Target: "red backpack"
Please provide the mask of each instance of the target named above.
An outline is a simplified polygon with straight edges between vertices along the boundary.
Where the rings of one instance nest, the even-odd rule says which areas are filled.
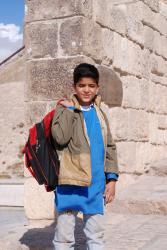
[[[30,127],[28,139],[23,150],[23,154],[25,155],[25,165],[28,169],[33,177],[35,178],[39,185],[43,185],[44,183],[47,192],[52,191],[55,189],[58,183],[58,178],[60,162],[59,161],[58,155],[55,149],[53,139],[51,133],[51,125],[55,110],[53,110],[47,114],[43,119],[41,122],[37,123],[31,128]],[[62,100],[60,100],[57,104],[61,101]]]

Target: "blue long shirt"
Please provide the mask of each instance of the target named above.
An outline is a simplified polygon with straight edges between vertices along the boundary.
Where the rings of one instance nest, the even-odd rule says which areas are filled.
[[[91,163],[92,179],[91,185],[87,187],[78,186],[74,185],[60,185],[56,188],[55,193],[55,199],[56,211],[61,212],[67,210],[71,210],[80,211],[86,214],[104,214],[104,200],[103,196],[105,189],[106,178],[109,179],[111,178],[117,180],[118,175],[114,173],[108,173],[105,176],[104,169],[104,145],[103,140],[100,123],[95,109],[93,105],[92,105],[86,109],[82,108],[83,115],[86,123],[87,131],[90,142]],[[70,108],[73,109],[73,107]]]

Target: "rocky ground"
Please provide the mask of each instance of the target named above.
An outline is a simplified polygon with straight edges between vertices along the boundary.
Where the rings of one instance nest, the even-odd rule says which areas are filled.
[[[106,214],[106,250],[167,250],[167,216],[163,215],[146,215],[125,213],[127,214],[119,213],[113,213],[110,207]],[[0,208],[0,223],[1,227],[0,234],[0,249],[3,250],[53,250],[52,241],[54,234],[54,229],[56,222],[49,220],[40,220],[28,221],[25,216],[23,209],[6,208]],[[82,219],[78,217],[76,231],[75,229],[76,241],[76,246],[75,250],[85,250],[85,238],[82,231]]]

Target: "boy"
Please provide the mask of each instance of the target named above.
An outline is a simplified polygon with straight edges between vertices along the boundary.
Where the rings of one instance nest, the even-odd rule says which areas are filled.
[[[60,161],[59,184],[55,191],[55,197],[56,209],[58,214],[57,221],[53,243],[56,250],[74,249],[75,242],[74,235],[74,230],[77,213],[82,211],[83,215],[84,231],[87,239],[87,249],[92,250],[100,250],[104,249],[104,239],[103,239],[105,227],[103,215],[104,215],[104,203],[109,203],[114,199],[115,193],[115,185],[118,178],[118,171],[116,151],[116,147],[112,139],[107,118],[100,106],[101,101],[101,97],[97,95],[99,88],[99,73],[96,67],[90,64],[82,63],[75,68],[73,73],[74,81],[74,87],[75,93],[70,100],[62,100],[57,107],[52,123],[52,135],[56,144],[61,147],[62,153]]]

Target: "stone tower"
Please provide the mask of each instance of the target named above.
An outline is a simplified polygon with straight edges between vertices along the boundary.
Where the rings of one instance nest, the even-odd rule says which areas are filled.
[[[81,62],[87,62],[95,64],[101,73],[100,84],[101,88],[100,92],[104,101],[110,108],[108,115],[112,132],[117,145],[119,166],[121,175],[119,185],[127,185],[149,170],[151,162],[164,158],[167,150],[167,50],[167,6],[164,1],[152,0],[135,1],[129,0],[70,0],[27,0],[25,8],[26,12],[25,21],[26,74],[25,95],[27,124],[29,126],[38,121],[55,105],[55,100],[72,91],[72,73],[75,65]],[[25,187],[25,209],[29,218],[54,218],[54,195],[46,193],[43,188],[37,186],[32,177],[25,173],[26,178]]]

